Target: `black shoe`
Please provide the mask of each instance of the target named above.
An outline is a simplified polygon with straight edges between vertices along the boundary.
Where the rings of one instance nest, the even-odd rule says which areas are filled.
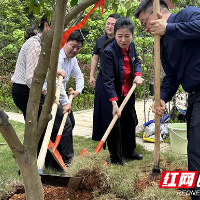
[[[131,156],[126,157],[128,156],[124,156],[124,158],[132,160],[142,160],[143,158],[143,156],[135,151],[134,152]]]

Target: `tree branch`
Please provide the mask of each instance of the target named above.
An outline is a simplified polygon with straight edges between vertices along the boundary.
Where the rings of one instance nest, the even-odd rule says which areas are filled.
[[[98,0],[87,0],[83,1],[72,9],[66,16],[65,19],[64,28],[66,28],[70,21],[76,17],[79,13],[87,8],[92,5],[98,2]]]
[[[3,137],[6,141],[12,151],[15,156],[17,154],[15,153],[23,152],[23,146],[18,137],[15,131],[10,123],[9,123],[7,114],[3,111],[1,107],[0,108],[0,131]]]

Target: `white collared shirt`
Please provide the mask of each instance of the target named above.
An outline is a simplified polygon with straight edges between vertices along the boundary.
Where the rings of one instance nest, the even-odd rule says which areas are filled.
[[[70,75],[75,79],[76,83],[76,91],[77,91],[81,94],[82,91],[84,87],[84,80],[83,75],[78,64],[76,57],[72,58],[68,58],[65,53],[63,48],[60,50],[58,64],[58,69],[64,69],[66,74],[64,79],[63,80],[62,84],[60,98],[60,103],[61,101],[62,105],[65,105],[69,103],[70,103],[68,97],[66,93],[66,86],[69,79]],[[56,77],[56,84],[58,80]]]

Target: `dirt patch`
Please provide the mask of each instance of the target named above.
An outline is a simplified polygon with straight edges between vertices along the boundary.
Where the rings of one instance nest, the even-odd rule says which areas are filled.
[[[43,185],[44,199],[47,200],[92,200],[94,197],[94,192],[95,190],[95,195],[99,195],[107,193],[110,191],[110,187],[108,183],[107,184],[107,179],[105,175],[101,173],[99,168],[98,168],[91,169],[83,169],[78,172],[75,176],[76,177],[83,177],[83,181],[81,183],[78,189],[72,189],[64,187],[44,186]],[[23,187],[15,186],[15,191],[11,192],[9,192],[0,199],[3,200],[9,200],[7,199],[14,200],[24,200],[26,199]]]
[[[99,196],[106,193],[109,193],[111,188],[110,187],[108,183],[108,177],[106,177],[106,175],[101,172],[99,168],[94,168],[92,169],[83,169],[78,172],[75,176],[78,177],[83,177],[83,180],[80,185],[78,189],[70,189],[65,187],[43,186],[44,195],[44,199],[47,200],[91,200],[95,199],[95,196]],[[134,187],[135,194],[140,193],[148,187],[158,187],[160,182],[161,175],[155,176],[153,180],[149,178],[149,173],[145,172],[143,173],[138,174],[138,178],[135,182]],[[9,192],[5,195],[1,197],[1,200],[26,200],[25,193],[23,186],[15,186],[15,190],[11,192]],[[180,197],[181,200],[190,200],[191,198],[187,194]],[[111,195],[113,196],[108,200],[124,200],[120,198],[118,198],[114,195]]]
[[[140,193],[146,188],[150,186],[152,186],[155,184],[153,182],[148,179],[148,177],[142,177],[144,178],[137,179],[135,182],[135,191],[136,193]]]

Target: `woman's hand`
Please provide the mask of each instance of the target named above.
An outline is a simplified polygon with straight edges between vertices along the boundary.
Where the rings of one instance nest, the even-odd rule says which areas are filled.
[[[113,112],[112,115],[113,113],[113,117],[117,114],[119,119],[120,116],[121,118],[121,111],[119,109],[116,101],[112,101],[113,108]]]
[[[136,76],[133,81],[133,85],[135,82],[137,87],[141,84],[143,83],[144,79],[140,76]]]

